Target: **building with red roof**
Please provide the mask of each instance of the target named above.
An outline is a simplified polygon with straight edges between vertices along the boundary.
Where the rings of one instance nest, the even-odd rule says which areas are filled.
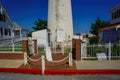
[[[100,38],[100,42],[109,43],[110,42],[115,43],[113,42],[118,42],[120,39],[120,4],[116,6],[110,10],[110,23],[111,25],[100,29],[99,31],[101,32],[99,34]]]

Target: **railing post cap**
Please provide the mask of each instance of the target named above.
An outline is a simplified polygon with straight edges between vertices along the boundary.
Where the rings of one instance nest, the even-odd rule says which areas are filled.
[[[44,58],[46,57],[42,55],[41,57]]]

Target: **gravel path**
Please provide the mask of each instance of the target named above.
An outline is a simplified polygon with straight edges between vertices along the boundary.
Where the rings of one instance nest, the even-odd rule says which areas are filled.
[[[120,75],[80,75],[66,76],[62,75],[64,76],[60,75],[33,75],[25,74],[11,73],[0,73],[0,80],[120,80]]]

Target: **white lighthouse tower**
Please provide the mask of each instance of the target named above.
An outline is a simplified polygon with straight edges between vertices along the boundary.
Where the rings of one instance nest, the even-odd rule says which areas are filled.
[[[50,42],[54,45],[55,42],[59,42],[70,41],[72,39],[73,35],[73,26],[72,15],[71,4],[71,0],[48,0],[48,29],[50,29],[50,34],[51,32],[50,37]]]

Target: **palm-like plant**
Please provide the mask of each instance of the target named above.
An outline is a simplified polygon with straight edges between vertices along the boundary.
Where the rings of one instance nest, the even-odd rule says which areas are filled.
[[[47,21],[40,19],[39,19],[33,24],[36,25],[32,27],[34,31],[45,29],[47,29]]]

